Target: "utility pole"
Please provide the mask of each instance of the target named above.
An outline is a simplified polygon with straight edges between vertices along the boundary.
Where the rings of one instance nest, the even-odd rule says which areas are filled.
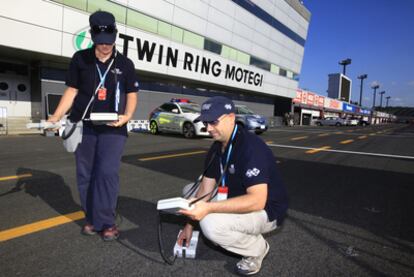
[[[350,62],[353,61],[349,58],[346,59],[339,62],[339,64],[343,66],[343,75],[346,75],[346,66],[352,63]]]
[[[361,80],[360,89],[360,93],[359,106],[363,107],[362,106],[362,100],[363,84],[363,80],[367,78],[369,76],[366,74],[361,74],[363,75],[359,75],[357,78]]]
[[[373,102],[372,109],[376,110],[375,109],[375,105],[376,95],[376,91],[379,87],[379,86],[378,84],[374,84],[370,87],[373,89],[374,89],[373,98]]]
[[[389,101],[389,100],[391,97],[392,96],[387,96],[386,99],[386,107],[388,107]]]
[[[383,94],[385,94],[385,91],[383,91],[379,93],[380,95],[380,108],[382,108],[382,104]]]

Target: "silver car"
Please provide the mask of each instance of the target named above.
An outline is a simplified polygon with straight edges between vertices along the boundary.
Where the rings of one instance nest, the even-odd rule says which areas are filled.
[[[257,135],[262,133],[268,129],[268,124],[266,119],[262,116],[255,113],[246,106],[244,105],[235,105],[236,111],[236,120],[237,124],[241,125],[245,128],[250,131],[254,131]]]
[[[341,126],[346,125],[346,120],[338,117],[325,117],[327,118],[317,120],[315,123],[320,126],[326,125],[329,126]]]
[[[153,135],[163,132],[183,134],[187,138],[192,138],[196,136],[210,136],[202,122],[193,123],[193,120],[200,115],[200,106],[196,103],[192,102],[187,99],[172,99],[171,102],[167,102],[156,108],[150,113],[149,122],[150,131]]]

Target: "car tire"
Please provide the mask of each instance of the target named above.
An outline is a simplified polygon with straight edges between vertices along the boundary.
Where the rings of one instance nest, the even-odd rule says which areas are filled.
[[[322,126],[322,123],[321,122],[317,122],[316,125],[318,126]]]
[[[338,122],[334,125],[338,127],[342,125],[342,124]]]
[[[196,134],[195,128],[194,125],[188,122],[186,122],[185,124],[184,122],[183,129],[183,134],[185,138],[194,138]]]
[[[154,135],[158,134],[159,133],[158,126],[156,122],[157,121],[151,121],[150,124],[150,133]]]

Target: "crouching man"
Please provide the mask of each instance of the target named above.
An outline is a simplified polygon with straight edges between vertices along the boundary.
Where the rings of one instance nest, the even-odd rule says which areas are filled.
[[[256,274],[260,271],[263,260],[269,252],[269,245],[262,235],[275,229],[282,224],[288,206],[287,193],[276,168],[276,162],[272,152],[262,140],[235,123],[235,110],[234,103],[226,97],[217,96],[209,99],[202,106],[201,114],[194,122],[202,121],[215,141],[207,154],[206,165],[211,163],[200,185],[196,198],[213,191],[216,184],[220,179],[218,201],[206,202],[211,194],[195,204],[193,210],[181,210],[190,220],[178,238],[178,244],[182,245],[184,238],[188,245],[192,236],[194,221],[199,221],[202,233],[211,241],[229,251],[238,254],[244,257],[236,264],[236,270],[239,274],[248,275]]]

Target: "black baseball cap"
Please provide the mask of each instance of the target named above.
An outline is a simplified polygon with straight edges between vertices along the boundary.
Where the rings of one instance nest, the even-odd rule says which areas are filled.
[[[96,44],[112,44],[115,42],[117,33],[115,18],[111,13],[104,11],[98,11],[91,14],[89,18],[90,32],[92,37],[92,41]]]
[[[207,122],[211,122],[215,121],[224,114],[236,113],[235,112],[235,106],[233,102],[229,98],[221,96],[214,96],[209,99],[202,104],[201,109],[201,115],[192,122],[196,123],[200,121]]]

